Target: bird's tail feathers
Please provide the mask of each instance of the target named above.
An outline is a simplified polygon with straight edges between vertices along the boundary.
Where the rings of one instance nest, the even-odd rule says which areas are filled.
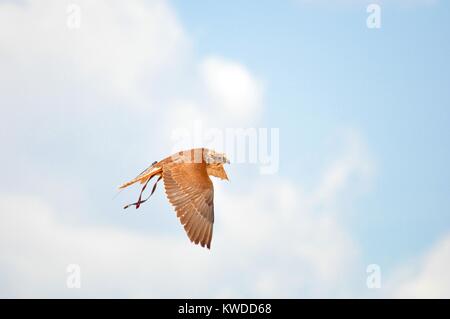
[[[119,189],[123,189],[138,182],[140,182],[140,184],[143,184],[147,182],[154,176],[161,173],[162,170],[161,167],[157,167],[155,166],[156,162],[150,166],[150,167],[145,170],[135,178],[119,186]]]

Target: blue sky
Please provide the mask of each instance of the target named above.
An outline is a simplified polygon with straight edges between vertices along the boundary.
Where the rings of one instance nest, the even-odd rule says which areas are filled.
[[[442,1],[433,5],[416,4],[406,8],[398,4],[382,5],[382,29],[367,29],[365,22],[367,1],[340,7],[337,3],[328,5],[304,4],[299,1],[274,2],[270,1],[256,2],[188,3],[176,0],[177,13],[194,36],[198,55],[220,52],[247,65],[269,83],[264,121],[270,126],[282,127],[284,156],[289,155],[298,159],[304,166],[299,168],[298,161],[283,161],[280,174],[301,178],[322,154],[310,155],[306,154],[324,147],[324,137],[343,125],[357,127],[367,139],[378,166],[377,178],[372,191],[354,203],[353,225],[366,250],[366,260],[382,260],[384,264],[392,265],[399,258],[406,258],[425,248],[448,231],[450,223],[449,171],[446,167],[450,157],[448,145],[450,110],[449,34],[450,26],[448,4]]]
[[[450,297],[450,205],[449,170],[450,84],[449,3],[442,1],[405,1],[380,2],[382,24],[380,30],[366,27],[368,1],[220,1],[156,1],[130,3],[97,1],[0,2],[0,105],[2,112],[0,138],[5,154],[0,191],[0,297],[445,297]],[[116,195],[115,187],[141,171],[147,165],[170,154],[174,147],[173,133],[181,128],[191,129],[199,120],[206,128],[280,128],[279,169],[274,175],[259,175],[258,164],[233,164],[227,168],[230,184],[215,180],[216,222],[212,251],[207,252],[189,243],[161,190],[138,211],[123,212],[122,205],[136,200],[138,187]],[[366,288],[366,266],[377,263],[382,270],[382,289]],[[65,288],[68,264],[81,265],[82,289]],[[72,17],[71,2],[81,10],[81,25],[71,29],[66,22]]]

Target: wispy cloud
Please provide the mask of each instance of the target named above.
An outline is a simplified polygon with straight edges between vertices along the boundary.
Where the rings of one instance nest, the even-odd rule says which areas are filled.
[[[448,234],[440,239],[427,251],[409,262],[404,264],[395,271],[387,286],[390,296],[397,298],[450,298],[450,276],[448,272],[450,265],[450,234]]]

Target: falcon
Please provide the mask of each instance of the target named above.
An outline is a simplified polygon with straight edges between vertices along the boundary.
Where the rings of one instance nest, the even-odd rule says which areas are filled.
[[[204,148],[197,148],[176,153],[158,162],[155,162],[135,178],[121,185],[118,189],[123,189],[138,182],[143,185],[137,202],[124,206],[125,209],[131,206],[135,206],[137,210],[140,205],[149,199],[155,191],[158,183],[162,179],[164,184],[166,196],[173,207],[190,240],[194,243],[210,249],[213,231],[214,215],[214,202],[213,204],[214,193],[213,184],[209,176],[213,176],[228,181],[228,177],[222,165],[230,163],[225,154],[216,152],[212,150]],[[149,181],[156,176],[158,177],[148,198],[142,201],[142,195]]]

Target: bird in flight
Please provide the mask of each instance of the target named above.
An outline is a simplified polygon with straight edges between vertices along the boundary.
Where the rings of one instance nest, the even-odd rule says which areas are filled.
[[[119,188],[120,190],[138,182],[144,185],[142,189],[137,202],[128,205],[124,207],[125,209],[131,206],[136,206],[136,210],[143,203],[149,199],[156,189],[158,183],[162,178],[164,185],[166,195],[170,203],[174,206],[176,213],[190,240],[194,243],[210,249],[213,231],[214,215],[214,205],[213,201],[214,193],[213,184],[209,176],[214,176],[225,180],[229,180],[222,164],[229,164],[229,161],[224,154],[220,153],[204,148],[197,148],[176,153],[158,162],[155,162],[135,178],[130,181],[123,184]],[[142,201],[142,194],[150,180],[157,175],[158,177],[148,198]]]

